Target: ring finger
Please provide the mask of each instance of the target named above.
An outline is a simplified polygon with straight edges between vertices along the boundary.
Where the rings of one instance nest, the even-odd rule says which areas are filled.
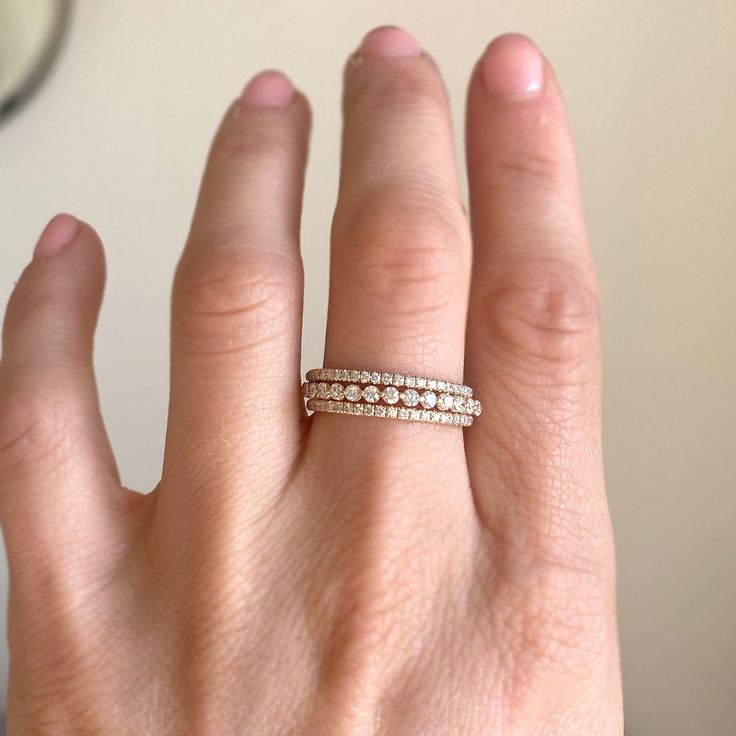
[[[423,52],[410,35],[395,27],[381,27],[370,32],[346,66],[344,79],[342,156],[339,195],[332,228],[331,278],[325,359],[325,366],[416,374],[461,382],[463,371],[464,335],[470,264],[470,238],[459,185],[451,119],[446,90],[433,60]]]

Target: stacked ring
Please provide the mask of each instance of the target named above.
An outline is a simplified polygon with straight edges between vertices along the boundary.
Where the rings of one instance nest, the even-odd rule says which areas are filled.
[[[307,409],[311,411],[371,416],[458,426],[470,426],[482,410],[481,402],[473,398],[473,390],[468,386],[445,380],[400,373],[344,369],[321,368],[308,370],[301,392],[307,401]]]

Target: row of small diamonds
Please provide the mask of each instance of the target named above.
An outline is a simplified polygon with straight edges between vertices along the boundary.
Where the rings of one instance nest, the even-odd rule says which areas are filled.
[[[306,375],[307,381],[337,381],[389,386],[436,390],[454,395],[460,395],[469,398],[474,394],[471,387],[443,380],[411,375],[389,373],[385,372],[322,368],[320,369],[310,369]]]
[[[473,416],[456,414],[449,412],[413,409],[402,407],[355,403],[333,400],[309,399],[307,403],[307,409],[311,411],[327,412],[380,417],[442,424],[458,426],[470,426],[473,422]]]
[[[394,405],[401,401],[406,407],[415,407],[420,404],[426,410],[436,409],[463,414],[479,416],[482,410],[481,403],[475,399],[444,393],[438,394],[429,388],[421,393],[412,388],[408,388],[401,392],[395,386],[387,386],[381,391],[376,385],[369,385],[363,388],[354,383],[344,387],[341,383],[311,382],[305,382],[302,386],[303,396],[308,399],[329,399],[338,401],[345,399],[351,402],[358,402],[362,399],[370,404],[375,404],[382,399],[387,405]]]

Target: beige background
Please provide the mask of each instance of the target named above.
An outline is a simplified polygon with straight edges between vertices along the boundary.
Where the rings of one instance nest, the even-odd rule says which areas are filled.
[[[58,210],[69,210],[94,223],[106,243],[110,275],[95,351],[103,409],[126,484],[147,490],[158,481],[167,397],[167,317],[170,277],[186,232],[207,143],[223,109],[250,75],[268,65],[284,69],[311,98],[315,120],[302,231],[307,285],[304,365],[320,364],[326,303],[328,233],[337,182],[340,75],[344,59],[371,26],[391,22],[410,28],[441,63],[452,99],[460,147],[466,76],[490,37],[517,29],[532,34],[556,66],[563,83],[578,144],[589,224],[602,284],[605,327],[605,445],[609,491],[618,542],[621,627],[628,734],[728,734],[736,730],[736,556],[733,540],[736,505],[734,417],[736,209],[733,175],[736,168],[736,3],[732,0],[659,0],[490,2],[486,0],[334,2],[296,0],[272,2],[87,2],[79,3],[67,46],[53,77],[30,106],[0,131],[0,299],[5,300],[45,221]]]

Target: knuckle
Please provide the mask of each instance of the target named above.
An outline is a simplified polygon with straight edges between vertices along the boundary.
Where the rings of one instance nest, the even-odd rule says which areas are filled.
[[[392,194],[390,188],[384,187],[380,196],[363,201],[345,218],[333,225],[333,239],[345,244],[339,249],[349,255],[343,260],[345,278],[356,295],[371,302],[371,308],[381,313],[416,313],[442,310],[457,292],[457,283],[468,277],[470,264],[467,224],[461,207],[439,197],[416,198],[412,206],[401,210],[388,203],[400,201],[401,193]]]
[[[294,312],[298,307],[302,269],[292,259],[275,252],[252,252],[247,253],[207,255],[187,258],[180,263],[176,276],[174,292],[174,330],[184,343],[185,353],[191,356],[223,355],[265,347],[272,340],[282,335],[292,322]]]
[[[73,414],[62,399],[48,397],[36,392],[30,395],[22,395],[19,391],[17,394],[5,399],[0,407],[0,472],[6,482],[23,473],[25,469],[33,469],[53,460],[69,450],[70,443],[77,434],[73,420]]]
[[[527,266],[498,279],[496,284],[485,296],[483,313],[486,327],[494,340],[498,340],[520,357],[533,358],[555,363],[575,362],[596,349],[600,338],[600,303],[597,288],[591,283],[591,279],[575,273],[573,269],[565,265],[556,264],[551,268],[546,264],[540,264],[539,271]]]
[[[64,300],[58,300],[52,291],[46,290],[16,288],[12,294],[7,307],[4,326],[6,333],[22,328],[25,324],[32,323],[40,317],[46,318],[49,314],[58,315],[66,306]]]
[[[443,85],[436,75],[423,69],[405,70],[402,74],[390,75],[372,75],[368,78],[347,86],[345,93],[345,110],[354,110],[356,114],[393,108],[410,109],[421,114],[435,115],[444,111],[447,106],[447,96]]]
[[[483,172],[483,176],[492,182],[493,186],[512,191],[528,189],[547,189],[557,191],[569,186],[568,168],[565,164],[563,156],[557,152],[551,144],[542,149],[536,144],[522,139],[522,141],[509,141],[507,145],[495,146],[479,156],[479,169]]]
[[[276,161],[290,157],[291,149],[288,137],[283,135],[280,126],[247,125],[237,120],[237,124],[226,124],[219,130],[214,139],[211,147],[209,156],[211,161],[244,160],[263,160],[271,164]]]

